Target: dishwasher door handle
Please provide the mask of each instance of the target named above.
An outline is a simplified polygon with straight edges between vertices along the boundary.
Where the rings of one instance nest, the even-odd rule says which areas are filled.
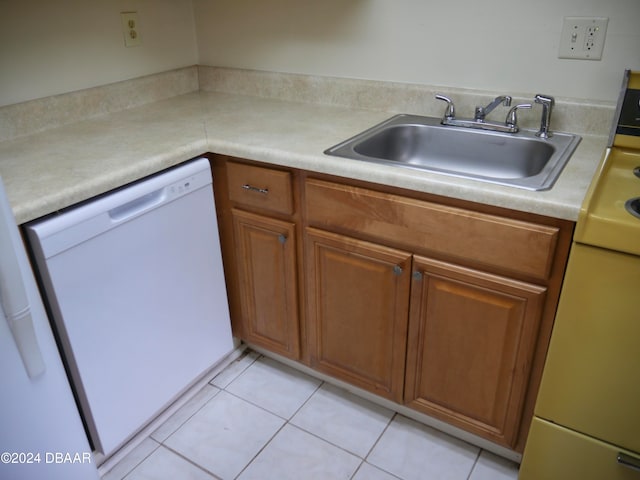
[[[141,196],[124,204],[109,210],[108,214],[111,220],[118,222],[131,218],[141,213],[159,205],[163,202],[166,197],[166,188],[162,188]]]

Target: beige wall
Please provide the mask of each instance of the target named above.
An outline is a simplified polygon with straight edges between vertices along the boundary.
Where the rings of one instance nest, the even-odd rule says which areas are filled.
[[[547,93],[551,95],[610,101],[616,101],[624,68],[640,69],[640,0],[293,0],[193,0],[196,20],[200,64],[264,70],[450,86],[510,93]],[[607,16],[609,21],[603,59],[599,61],[563,60],[556,58],[563,16]]]
[[[196,64],[197,56],[192,0],[0,0],[0,105],[7,105],[33,99],[77,90]],[[125,49],[120,17],[120,11],[138,11],[143,44],[139,47]]]
[[[640,0],[236,0],[0,0],[0,106],[196,64],[247,68],[261,70],[452,86],[516,94],[541,92],[559,96],[610,101],[616,100],[623,68],[640,68]],[[556,55],[563,16],[609,16],[609,27],[602,61],[559,60]],[[119,11],[138,10],[143,43],[142,47],[124,48]]]

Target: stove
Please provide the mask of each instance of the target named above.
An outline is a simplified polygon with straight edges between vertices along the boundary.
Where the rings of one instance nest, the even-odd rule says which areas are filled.
[[[534,415],[520,470],[519,480],[560,479],[600,480],[628,480],[640,478],[640,396],[638,340],[640,336],[640,316],[637,307],[640,267],[640,72],[626,71],[609,143],[583,203],[577,224]]]
[[[626,71],[613,127],[611,132],[609,144],[582,206],[574,237],[577,242],[615,250],[640,256],[640,76],[640,72]]]

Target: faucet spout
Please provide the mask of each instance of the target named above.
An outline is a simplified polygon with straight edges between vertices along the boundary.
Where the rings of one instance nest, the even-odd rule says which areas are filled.
[[[484,121],[485,117],[498,106],[502,104],[505,106],[511,106],[512,96],[497,96],[491,103],[485,107],[480,106],[476,107],[475,111],[475,115],[474,119],[481,122]]]
[[[539,131],[535,135],[542,138],[549,138],[553,136],[552,132],[550,130],[550,125],[552,109],[555,104],[555,99],[551,96],[547,95],[537,94],[534,99],[534,103],[542,105],[542,113],[540,127]]]

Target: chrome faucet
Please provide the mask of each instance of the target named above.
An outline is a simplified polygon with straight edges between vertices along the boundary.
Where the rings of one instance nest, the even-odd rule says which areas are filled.
[[[443,124],[445,120],[455,120],[455,107],[453,101],[449,98],[443,95],[437,94],[435,96],[436,99],[441,100],[447,102],[447,107],[443,116]]]
[[[498,96],[488,105],[486,107],[478,106],[475,109],[475,114],[474,119],[479,122],[484,122],[486,116],[498,106],[502,104],[507,107],[511,105],[512,97],[510,96]]]
[[[510,109],[506,118],[505,123],[508,127],[518,128],[517,123],[517,110],[522,109],[531,109],[533,104],[518,104]]]
[[[534,100],[535,103],[542,105],[542,113],[540,127],[539,131],[535,135],[542,138],[549,138],[553,135],[550,129],[550,124],[552,109],[555,103],[554,98],[548,95],[536,94]]]
[[[500,96],[495,98],[490,104],[485,107],[476,107],[475,111],[475,115],[473,119],[469,118],[458,119],[455,115],[455,107],[453,102],[450,98],[436,93],[435,98],[447,102],[447,106],[441,122],[442,125],[481,129],[509,133],[515,133],[519,131],[517,124],[516,112],[518,109],[531,108],[531,104],[522,104],[511,108],[504,123],[500,123],[485,121],[485,116],[501,104],[509,107],[513,98],[509,96]]]

